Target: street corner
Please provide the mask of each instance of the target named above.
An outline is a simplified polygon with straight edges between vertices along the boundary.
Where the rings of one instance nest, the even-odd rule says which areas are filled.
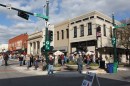
[[[18,71],[19,72],[33,75],[47,75],[47,71],[42,71],[39,67],[36,71],[34,67],[32,67],[28,69],[26,68],[28,67],[22,66],[14,65],[16,66],[12,66],[10,67]]]
[[[120,67],[116,69],[119,71],[129,71],[130,69],[126,67]]]
[[[97,69],[99,70],[90,70],[84,71],[81,73],[86,74],[88,72],[99,74],[107,74],[107,72],[106,71],[102,69]]]

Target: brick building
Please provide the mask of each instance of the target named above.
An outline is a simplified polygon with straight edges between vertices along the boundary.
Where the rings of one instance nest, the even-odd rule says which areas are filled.
[[[13,38],[9,39],[8,44],[8,50],[12,53],[27,53],[27,46],[28,34],[26,33],[19,35]]]

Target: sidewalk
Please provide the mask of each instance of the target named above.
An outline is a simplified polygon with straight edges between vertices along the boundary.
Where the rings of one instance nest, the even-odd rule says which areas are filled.
[[[34,75],[47,75],[47,70],[43,71],[40,66],[38,69],[37,67],[37,70],[33,70],[35,69],[34,66],[29,68],[28,70],[25,64],[25,66],[13,65],[10,67],[22,73],[24,73]],[[55,74],[62,74],[62,75],[67,74],[70,75],[75,74],[77,74],[75,75],[80,74],[76,71],[69,70],[61,69],[61,71],[54,71]],[[85,69],[87,70],[83,70],[82,73],[82,74],[86,74],[86,72],[90,72],[98,74],[104,74],[107,72],[102,69],[94,70]]]
[[[33,66],[28,69],[27,70],[27,66],[26,65],[22,66],[17,65],[13,65],[10,67],[22,73],[24,73],[34,75],[47,75],[47,70],[43,71],[42,68],[41,64],[40,66],[39,64],[39,68],[36,69],[38,70],[33,70],[35,69],[34,66]],[[79,74],[76,70],[74,71],[70,70],[66,70],[68,69],[64,66],[60,71],[54,71],[55,74],[63,74],[61,75],[68,74],[70,75],[77,74],[75,75]],[[86,74],[86,72],[90,72],[98,74],[108,74],[104,69],[100,69],[100,68],[96,70],[84,69],[82,72],[82,74]],[[118,71],[129,71],[130,69],[129,69],[125,67],[120,67],[122,68],[118,68]]]

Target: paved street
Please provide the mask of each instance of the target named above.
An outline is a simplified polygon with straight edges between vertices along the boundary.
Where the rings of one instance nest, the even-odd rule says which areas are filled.
[[[18,66],[18,64],[17,64],[13,62],[14,63],[10,62],[12,63],[8,66],[7,67],[3,66],[0,67],[0,86],[81,86],[82,80],[84,79],[85,75],[83,74],[79,74],[76,72],[60,72],[62,73],[58,72],[54,74],[56,75],[51,76],[45,75],[38,75],[34,74],[34,76],[31,72],[31,74],[25,73],[28,71],[32,71],[31,70],[27,70],[23,69],[25,72],[21,72],[11,67]],[[120,72],[116,74],[98,74],[99,78],[100,76],[99,81],[101,86],[130,86],[130,73],[129,71],[125,72]],[[37,70],[33,72],[39,71]],[[129,82],[125,82],[128,81],[129,81]]]

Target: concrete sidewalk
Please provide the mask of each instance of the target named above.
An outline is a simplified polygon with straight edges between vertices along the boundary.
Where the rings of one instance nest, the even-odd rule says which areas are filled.
[[[26,65],[22,66],[16,65],[11,65],[10,67],[22,73],[30,74],[35,75],[47,75],[47,71],[43,71],[42,68],[42,67],[40,63],[39,68],[36,69],[38,70],[33,70],[35,69],[34,66],[33,66],[28,69],[27,70],[27,66]],[[67,74],[71,75],[76,74],[80,74],[75,70],[76,71],[69,70],[68,71],[66,67],[65,69],[65,66],[59,71],[54,71],[55,74],[63,74],[61,75]],[[100,69],[100,68],[96,70],[84,69],[82,72],[82,74],[86,74],[86,72],[90,72],[98,74],[108,74],[104,69]],[[129,71],[130,69],[125,67],[120,67],[122,68],[118,68],[118,71]]]
[[[10,67],[22,73],[30,74],[35,75],[47,75],[47,70],[43,71],[40,66],[38,69],[37,67],[37,70],[35,70],[34,66],[33,66],[28,69],[27,68],[26,64],[25,66],[13,65]],[[61,69],[60,71],[54,71],[55,74],[64,74],[62,75],[66,74],[70,74],[68,75],[75,74],[80,74],[76,71],[66,70],[62,69],[64,70]],[[83,69],[82,74],[86,74],[86,72],[90,72],[98,74],[104,74],[107,72],[101,69],[97,69],[99,70],[84,70]]]

